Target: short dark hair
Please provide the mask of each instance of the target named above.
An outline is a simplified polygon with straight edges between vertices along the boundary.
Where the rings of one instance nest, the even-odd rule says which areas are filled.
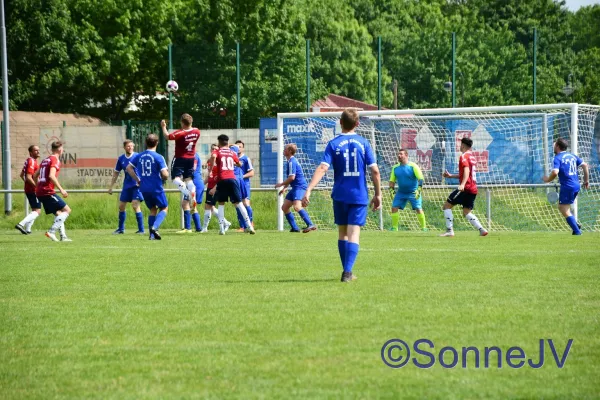
[[[127,144],[132,143],[133,143],[133,141],[129,139],[127,139],[123,142],[123,146],[124,148]]]
[[[28,148],[28,152],[31,153],[35,147],[40,147],[37,145],[30,145]]]
[[[556,139],[555,145],[562,151],[563,151],[567,150],[568,146],[568,144],[567,140],[561,138],[557,140]]]
[[[465,145],[470,149],[472,147],[473,143],[472,139],[467,137],[463,137],[461,140],[461,143]]]
[[[58,141],[54,141],[51,146],[53,152],[58,150],[59,148],[63,146],[63,142],[59,140]]]
[[[359,119],[358,113],[355,109],[351,109],[349,108],[345,110],[344,111],[341,116],[340,123],[343,129],[349,131],[353,129],[358,125]]]
[[[181,115],[181,119],[180,119],[183,124],[189,127],[190,126],[192,125],[193,121],[193,117],[190,115],[186,113],[185,113]]]
[[[408,151],[406,149],[402,148],[397,152],[401,153],[402,152],[408,155]]]
[[[241,145],[245,147],[245,143],[241,140],[238,139],[235,143],[236,144],[243,144]]]
[[[159,139],[157,135],[153,134],[149,134],[146,138],[145,142],[147,148],[153,148],[157,146],[159,141]]]
[[[217,137],[220,146],[224,146],[228,145],[229,138],[227,135],[223,134],[222,134]]]

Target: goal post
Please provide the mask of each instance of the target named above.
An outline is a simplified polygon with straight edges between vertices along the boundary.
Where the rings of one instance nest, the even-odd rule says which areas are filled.
[[[547,185],[541,181],[542,175],[548,175],[552,166],[554,140],[561,138],[567,139],[570,144],[569,151],[578,155],[589,165],[591,188],[580,193],[572,210],[586,230],[600,231],[600,133],[599,106],[569,103],[559,104],[407,110],[359,111],[360,123],[355,132],[371,142],[381,173],[383,196],[382,210],[378,213],[369,213],[366,229],[389,229],[392,197],[386,189],[392,166],[398,162],[397,154],[400,147],[408,150],[410,160],[418,164],[424,173],[423,206],[429,229],[444,230],[444,221],[441,207],[451,190],[458,185],[458,179],[444,179],[441,175],[445,169],[457,174],[460,139],[470,137],[474,142],[472,150],[477,162],[475,173],[480,191],[473,212],[493,230],[568,230],[554,203],[550,205],[546,198],[547,192],[557,190],[558,182]],[[320,162],[327,142],[342,131],[338,123],[342,112],[278,113],[278,180],[283,180],[284,159],[283,148],[287,143],[295,143],[299,149],[296,156],[308,181]],[[330,195],[333,184],[333,172],[329,171],[314,191],[308,211],[315,223],[321,228],[334,228]],[[407,209],[400,213],[400,228],[406,230],[418,230],[416,215]],[[455,220],[455,229],[471,229],[458,211]],[[283,198],[278,199],[278,230],[284,230],[284,220],[281,206]]]

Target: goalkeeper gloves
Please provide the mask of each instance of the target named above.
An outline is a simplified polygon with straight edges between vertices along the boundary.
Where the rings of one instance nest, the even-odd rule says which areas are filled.
[[[419,186],[415,192],[414,191],[415,199],[419,200],[418,199],[421,197],[422,187]]]

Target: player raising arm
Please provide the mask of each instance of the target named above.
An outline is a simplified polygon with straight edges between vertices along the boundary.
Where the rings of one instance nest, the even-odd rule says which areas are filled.
[[[578,167],[582,167],[583,171],[583,186],[586,190],[589,186],[589,169],[586,163],[576,155],[566,152],[568,145],[567,141],[563,139],[558,139],[555,143],[553,148],[555,155],[553,162],[553,168],[549,177],[544,176],[543,181],[548,183],[554,180],[558,176],[560,184],[560,191],[558,208],[561,213],[566,219],[566,221],[571,228],[573,235],[581,235],[580,227],[570,209],[576,198],[581,188],[578,173]]]
[[[352,109],[346,109],[342,114],[340,121],[342,133],[327,143],[321,164],[316,169],[302,201],[304,207],[309,206],[311,193],[331,166],[334,170],[334,184],[331,196],[333,200],[333,207],[335,223],[338,227],[338,248],[343,268],[341,282],[349,282],[356,279],[352,272],[353,267],[359,251],[359,244],[360,230],[366,223],[369,200],[366,171],[368,167],[371,171],[375,194],[370,203],[373,210],[378,210],[381,206],[382,197],[380,183],[380,173],[369,141],[353,132],[359,122],[358,113]]]

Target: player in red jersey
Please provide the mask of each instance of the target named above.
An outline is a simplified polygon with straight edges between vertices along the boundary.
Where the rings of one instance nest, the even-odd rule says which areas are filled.
[[[459,187],[450,194],[443,207],[444,214],[446,221],[447,232],[439,236],[454,237],[453,224],[453,218],[452,209],[454,205],[459,204],[463,205],[463,214],[470,223],[480,232],[480,236],[484,236],[488,235],[488,231],[483,228],[479,220],[472,212],[477,194],[476,173],[475,174],[476,160],[474,156],[471,152],[473,141],[469,138],[465,137],[461,139],[460,151],[462,153],[459,160],[459,174],[450,174],[447,170],[441,175],[447,178],[459,178]]]
[[[36,218],[40,215],[41,205],[35,194],[36,183],[33,177],[36,172],[39,168],[38,160],[40,151],[37,145],[32,145],[28,147],[29,156],[25,162],[19,177],[24,180],[24,191],[32,211],[14,227],[23,234],[31,234],[31,228]]]
[[[224,204],[229,200],[240,212],[247,226],[247,232],[255,235],[255,231],[251,224],[246,209],[243,205],[238,181],[235,176],[234,170],[235,164],[239,167],[242,165],[237,156],[228,146],[229,137],[223,134],[218,136],[219,149],[211,154],[211,165],[214,165],[217,171],[217,185],[210,190],[211,196],[217,193],[216,198],[219,204],[218,211],[220,226],[220,234],[224,236],[225,232]]]
[[[214,195],[209,192],[216,186],[217,182],[216,178],[218,173],[217,168],[212,163],[212,158],[209,158],[206,167],[209,171],[204,181],[206,188],[207,186],[205,201],[203,226],[201,233],[208,233],[208,226],[213,215],[218,218],[218,211],[215,206],[217,202]],[[218,146],[215,144],[211,144],[211,154],[218,150]],[[225,232],[229,229],[231,223],[225,219]]]
[[[196,144],[200,136],[200,130],[192,127],[193,119],[191,115],[187,114],[182,114],[180,121],[181,129],[169,134],[166,127],[166,122],[162,119],[161,124],[163,135],[166,140],[175,140],[175,154],[171,166],[171,179],[183,195],[182,207],[184,211],[190,211],[190,202],[192,202],[192,207],[195,207],[195,195],[196,189],[193,182],[194,170],[194,164],[196,149]]]
[[[46,214],[55,214],[54,222],[45,235],[53,241],[59,241],[54,233],[58,230],[60,234],[60,241],[72,241],[66,235],[64,223],[70,214],[71,210],[61,197],[56,194],[55,189],[57,187],[64,198],[68,198],[68,193],[63,189],[58,180],[61,163],[60,158],[63,152],[63,143],[59,141],[52,142],[52,154],[42,161],[39,169],[33,178],[37,178],[36,195],[43,206]]]

